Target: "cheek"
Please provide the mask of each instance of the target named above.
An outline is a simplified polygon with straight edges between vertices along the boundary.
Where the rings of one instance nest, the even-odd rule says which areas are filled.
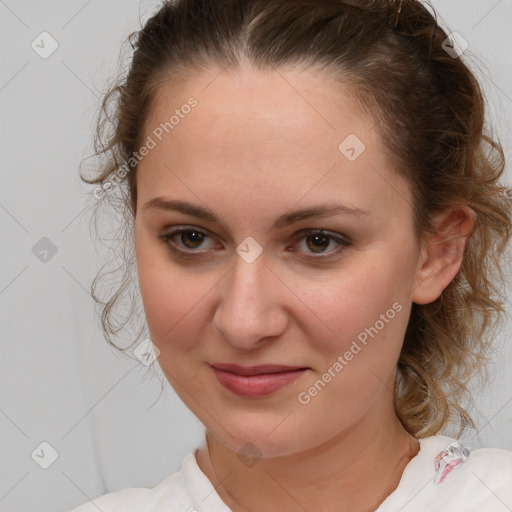
[[[392,262],[385,263],[382,259],[379,263],[362,261],[357,265],[352,266],[335,278],[320,282],[314,290],[310,288],[305,302],[309,305],[310,309],[321,322],[316,321],[316,325],[326,333],[325,339],[332,339],[348,341],[355,338],[377,322],[381,328],[381,314],[390,319],[395,319],[397,306],[392,305],[398,302],[403,306],[405,301],[405,287],[398,277],[398,272],[393,266]]]
[[[366,264],[360,268],[352,267],[345,277],[335,280],[327,287],[325,282],[318,286],[313,310],[319,313],[322,323],[311,317],[311,329],[308,334],[309,350],[314,362],[314,374],[300,387],[297,401],[310,413],[332,416],[332,425],[348,424],[359,417],[374,404],[391,400],[387,393],[393,386],[394,372],[408,321],[409,308],[405,286],[397,278],[398,270],[389,262],[387,267],[382,260],[380,265]],[[330,412],[326,412],[327,403]]]
[[[406,268],[392,259],[373,257],[352,266],[338,278],[320,284],[313,295],[316,299],[312,308],[323,321],[312,318],[308,335],[311,353],[315,355],[315,374],[301,390],[308,394],[308,389],[316,393],[309,385],[322,389],[324,382],[327,388],[316,403],[316,407],[326,400],[335,403],[342,399],[347,407],[355,411],[373,401],[384,383],[391,388],[396,363],[400,353],[408,321],[410,306],[408,299]]]
[[[139,273],[140,287],[148,326],[154,343],[162,350],[162,347],[170,343],[186,343],[185,332],[190,333],[200,327],[197,317],[201,312],[201,302],[205,300],[209,289],[208,283],[202,282],[189,276],[170,266],[165,270],[160,270],[155,264],[145,268],[142,264]]]
[[[153,343],[163,352],[170,344],[177,345],[186,345],[188,337],[202,325],[198,320],[197,315],[204,314],[204,305],[207,300],[209,291],[215,286],[215,280],[211,273],[194,271],[192,265],[188,268],[177,265],[166,251],[164,243],[149,241],[142,236],[137,242],[136,249],[138,279],[146,318]]]

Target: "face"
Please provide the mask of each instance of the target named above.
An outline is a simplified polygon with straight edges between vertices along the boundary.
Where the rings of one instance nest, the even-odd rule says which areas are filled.
[[[141,292],[152,341],[160,349],[159,365],[182,400],[221,443],[236,451],[250,442],[265,456],[285,455],[314,448],[354,428],[380,424],[391,416],[395,370],[409,316],[420,250],[413,231],[412,198],[408,183],[393,171],[386,159],[386,148],[380,141],[375,119],[359,110],[348,91],[310,71],[289,70],[271,74],[246,67],[236,72],[209,70],[158,91],[144,133],[155,142],[138,167],[135,231],[137,265]],[[178,108],[179,120],[162,132],[162,126]],[[198,102],[193,108],[183,108],[191,96]]]

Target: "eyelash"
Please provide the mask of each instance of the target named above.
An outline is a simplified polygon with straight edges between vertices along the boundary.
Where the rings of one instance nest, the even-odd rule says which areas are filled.
[[[300,232],[301,237],[295,236],[294,240],[301,240],[313,236],[324,235],[331,241],[335,242],[340,245],[336,250],[327,252],[309,253],[313,256],[305,256],[305,258],[315,260],[332,257],[340,253],[343,249],[352,246],[352,242],[345,238],[340,237],[320,229],[307,229]],[[208,251],[200,251],[192,249],[186,249],[178,248],[172,239],[181,234],[195,232],[210,238],[206,232],[193,226],[184,226],[158,236],[172,252],[185,256],[198,257]],[[294,249],[292,252],[296,252]]]

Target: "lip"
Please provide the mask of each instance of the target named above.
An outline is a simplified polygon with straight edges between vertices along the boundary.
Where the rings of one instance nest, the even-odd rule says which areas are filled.
[[[234,364],[215,363],[210,365],[220,383],[229,390],[238,395],[251,398],[258,398],[270,395],[289,385],[302,376],[302,374],[308,369],[304,367],[279,365],[270,364],[246,367]]]

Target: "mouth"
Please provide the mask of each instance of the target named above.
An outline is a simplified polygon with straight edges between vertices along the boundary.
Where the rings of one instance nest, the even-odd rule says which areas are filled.
[[[301,377],[309,368],[303,367],[270,364],[246,367],[234,364],[215,363],[210,365],[218,381],[226,388],[237,395],[250,398],[261,398],[275,393],[291,384]]]

